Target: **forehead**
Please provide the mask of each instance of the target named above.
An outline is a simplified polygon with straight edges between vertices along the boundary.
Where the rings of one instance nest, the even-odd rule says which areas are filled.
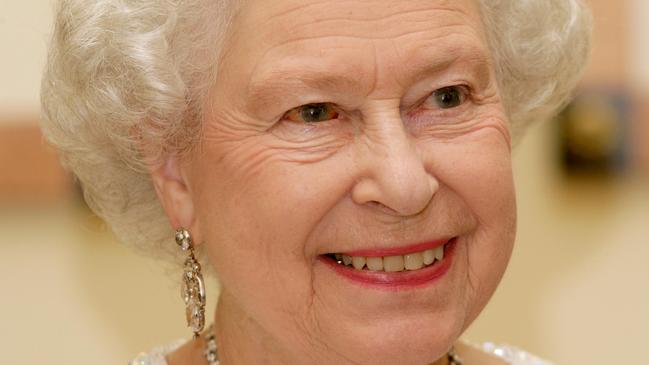
[[[474,0],[363,0],[359,1],[347,0],[244,0],[231,28],[232,36],[225,52],[231,67],[237,73],[252,83],[277,75],[299,71],[318,71],[329,70],[334,78],[339,74],[352,74],[359,78],[375,78],[370,83],[377,84],[382,74],[391,75],[404,69],[422,69],[432,63],[445,64],[462,57],[475,59],[486,58],[486,49],[479,9]]]
[[[425,31],[434,28],[479,20],[479,12],[476,0],[314,0],[242,0],[237,25],[253,29],[257,34],[270,37],[287,35],[296,37],[313,35],[320,36],[324,32],[339,36],[366,37],[372,39],[393,37],[413,31]]]

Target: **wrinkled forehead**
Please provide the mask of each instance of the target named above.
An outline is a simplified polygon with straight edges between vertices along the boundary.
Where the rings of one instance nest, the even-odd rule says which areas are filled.
[[[251,81],[262,80],[270,73],[290,72],[295,69],[326,68],[341,74],[353,74],[359,77],[368,76],[368,69],[375,68],[374,76],[378,75],[378,68],[382,68],[385,73],[392,73],[392,69],[400,69],[406,66],[416,69],[428,66],[432,63],[449,63],[460,57],[477,60],[482,59],[487,60],[488,54],[478,4],[473,0],[454,0],[450,1],[434,0],[324,0],[244,0],[232,24],[230,42],[226,46],[230,70]]]
[[[237,26],[251,30],[260,35],[272,38],[288,35],[320,36],[323,30],[339,36],[362,37],[371,39],[390,38],[415,30],[424,31],[433,27],[442,27],[459,23],[480,21],[479,6],[475,0],[273,0],[244,0],[240,3],[239,16],[236,20]]]

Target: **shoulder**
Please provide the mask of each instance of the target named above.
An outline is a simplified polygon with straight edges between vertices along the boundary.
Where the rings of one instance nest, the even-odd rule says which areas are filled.
[[[499,345],[489,342],[480,345],[481,350],[505,360],[507,364],[516,365],[553,365],[552,363],[541,359],[525,351],[513,346],[505,345]]]
[[[159,346],[153,349],[147,353],[142,353],[138,354],[135,358],[128,363],[128,365],[167,365],[167,362],[165,356],[180,347],[186,340],[179,340],[171,344],[164,346]]]

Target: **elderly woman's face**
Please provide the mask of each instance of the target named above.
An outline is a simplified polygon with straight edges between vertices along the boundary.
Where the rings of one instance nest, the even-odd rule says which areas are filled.
[[[511,173],[509,132],[477,6],[473,1],[350,1],[262,0],[245,2],[233,25],[207,109],[202,145],[187,167],[187,179],[194,206],[195,230],[205,245],[222,283],[223,321],[236,319],[244,329],[298,363],[422,364],[439,358],[482,309],[500,279],[511,252],[515,229],[515,203]],[[337,263],[335,253],[353,256],[351,265]],[[443,259],[430,262],[439,249],[445,250]]]

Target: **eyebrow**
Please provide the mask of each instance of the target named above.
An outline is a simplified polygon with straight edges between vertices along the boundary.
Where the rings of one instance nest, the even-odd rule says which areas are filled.
[[[307,91],[317,91],[323,94],[339,93],[341,89],[345,90],[352,89],[358,89],[360,84],[360,80],[350,77],[346,73],[340,74],[334,74],[327,72],[309,71],[306,75],[302,72],[288,71],[280,71],[271,72],[267,74],[261,79],[248,84],[247,98],[254,102],[258,106],[266,106],[276,104],[279,100],[284,99],[289,95],[294,97],[302,94]]]
[[[435,45],[433,44],[425,47],[418,48],[409,55],[413,62],[405,65],[409,70],[407,74],[416,79],[423,75],[432,75],[450,68],[455,65],[468,65],[467,70],[479,81],[483,81],[485,77],[489,78],[489,66],[491,62],[486,49],[475,45],[453,46],[443,50],[444,52],[440,54]],[[431,52],[430,48],[435,48]],[[407,80],[411,82],[414,80]]]

